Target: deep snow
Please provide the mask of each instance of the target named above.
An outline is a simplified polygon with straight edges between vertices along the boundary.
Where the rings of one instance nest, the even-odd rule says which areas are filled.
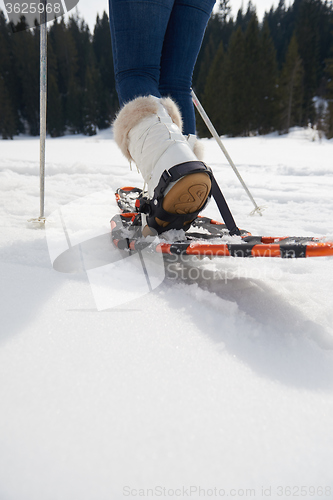
[[[333,498],[333,329],[332,258],[293,260],[271,259],[227,259],[195,262],[195,272],[186,266],[176,280],[172,273],[152,292],[125,303],[112,282],[107,293],[113,297],[116,307],[97,310],[94,293],[85,271],[70,274],[53,270],[51,262],[66,249],[54,244],[53,231],[63,234],[59,220],[60,206],[72,245],[96,237],[106,253],[113,252],[108,242],[109,220],[116,211],[112,191],[120,185],[142,185],[141,176],[120,156],[109,129],[93,138],[78,136],[47,140],[46,229],[37,229],[26,220],[39,214],[39,140],[21,137],[0,142],[1,233],[0,238],[1,300],[0,366],[0,500],[105,500],[127,498],[201,498],[231,496],[238,498],[288,498],[290,493],[305,498]],[[223,140],[258,204],[266,206],[263,217],[248,215],[253,207],[214,140],[205,140],[207,162],[213,169],[239,225],[255,234],[332,237],[333,141],[319,140],[313,131],[297,129],[286,135]],[[216,207],[211,202],[205,213],[219,219]],[[124,288],[133,294],[136,289],[128,275]]]

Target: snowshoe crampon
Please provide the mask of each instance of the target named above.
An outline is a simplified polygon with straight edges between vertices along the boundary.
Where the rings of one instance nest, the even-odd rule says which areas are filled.
[[[138,251],[149,246],[152,251],[168,255],[172,254],[217,257],[265,257],[298,258],[326,256],[333,256],[333,242],[325,241],[312,237],[286,237],[254,236],[244,230],[240,230],[240,235],[232,236],[224,224],[205,217],[199,216],[195,219],[188,231],[180,236],[179,240],[173,238],[168,241],[168,230],[157,238],[145,238],[142,234],[142,214],[137,211],[140,206],[139,200],[142,195],[142,190],[132,187],[125,187],[117,190],[116,199],[121,213],[113,217],[111,221],[111,228],[112,240],[115,246],[122,250]]]

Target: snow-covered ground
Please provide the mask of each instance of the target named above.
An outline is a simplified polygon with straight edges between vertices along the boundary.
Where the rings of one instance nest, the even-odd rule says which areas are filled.
[[[333,498],[333,258],[289,260],[275,259],[222,259],[218,261],[197,261],[196,274],[172,274],[149,294],[137,293],[137,285],[126,272],[123,287],[131,300],[120,299],[111,271],[107,293],[116,306],[97,308],[92,280],[84,270],[68,274],[62,262],[55,271],[50,263],[67,249],[53,238],[63,232],[60,213],[66,223],[66,241],[74,245],[94,237],[106,254],[114,252],[109,243],[109,219],[117,211],[112,192],[121,185],[142,185],[140,175],[120,156],[109,129],[93,138],[78,136],[47,140],[46,229],[38,229],[26,220],[39,215],[39,140],[22,137],[0,142],[1,231],[0,236],[1,309],[0,360],[0,500],[119,500],[123,498],[274,498]],[[333,141],[315,140],[313,131],[297,129],[286,136],[225,139],[226,146],[259,205],[267,206],[263,216],[248,216],[253,207],[214,140],[205,140],[207,163],[212,166],[240,227],[250,230],[252,234],[333,237]],[[205,214],[218,218],[217,210],[212,201]]]

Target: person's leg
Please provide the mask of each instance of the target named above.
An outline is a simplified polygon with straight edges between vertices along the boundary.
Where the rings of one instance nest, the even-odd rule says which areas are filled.
[[[179,106],[183,119],[183,131],[185,135],[190,134],[195,134],[195,115],[191,95],[192,77],[195,64],[200,49],[206,26],[216,0],[175,0],[166,32],[163,45],[159,89],[161,96],[169,96],[173,98]]]
[[[175,0],[110,0],[110,17],[117,88],[121,109],[114,123],[114,134],[115,140],[127,158],[134,161],[147,184],[149,197],[143,210],[147,212],[147,225],[159,233],[169,229],[187,229],[204,206],[211,192],[211,174],[207,166],[199,161],[192,142],[188,141],[182,134],[182,120],[176,104],[170,99],[162,99],[159,90],[161,56],[167,28]]]
[[[109,0],[110,19],[116,86],[119,99],[121,106],[139,96],[146,96],[150,95],[161,97],[158,89],[160,73],[160,65],[163,43],[174,0]]]

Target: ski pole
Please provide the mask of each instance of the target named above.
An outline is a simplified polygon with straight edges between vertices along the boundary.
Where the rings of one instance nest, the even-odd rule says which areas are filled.
[[[249,197],[255,208],[251,213],[252,216],[257,211],[261,217],[263,208],[260,208],[255,201],[238,170],[225,147],[222,142],[216,130],[204,109],[196,95],[192,89],[191,93],[193,102],[198,111],[211,134],[215,139],[228,161],[242,185],[244,189]]]
[[[39,219],[45,222],[44,202],[45,196],[45,152],[46,130],[47,99],[47,23],[46,14],[47,0],[43,0],[43,7],[40,19],[40,215]]]
[[[45,224],[45,210],[44,206],[45,202],[45,153],[46,131],[47,101],[47,13],[46,9],[47,5],[47,0],[41,0],[41,5],[43,5],[43,9],[40,13],[40,214],[38,218],[29,220],[29,222]]]

